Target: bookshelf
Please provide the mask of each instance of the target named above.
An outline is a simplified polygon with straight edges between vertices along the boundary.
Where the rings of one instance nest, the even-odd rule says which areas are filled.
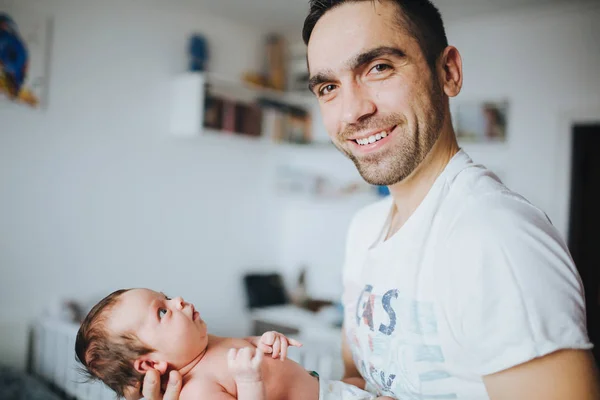
[[[212,73],[188,72],[175,77],[171,85],[171,94],[170,133],[175,136],[194,137],[223,135],[256,140],[267,143],[286,145],[296,145],[326,147],[334,147],[327,141],[315,141],[312,136],[314,111],[318,105],[317,101],[308,90],[300,92],[282,92]]]
[[[273,187],[278,199],[286,204],[309,204],[313,202],[320,204],[341,201],[370,193],[367,186],[349,164],[349,160],[328,140],[323,130],[320,135],[325,138],[301,142],[276,140],[268,134],[269,129],[261,129],[259,134],[245,134],[229,127],[229,129],[207,126],[206,115],[208,97],[213,95],[243,103],[254,104],[258,100],[277,103],[306,110],[308,118],[306,124],[311,132],[321,124],[317,101],[311,93],[284,93],[256,86],[213,74],[195,73],[185,73],[175,78],[172,83],[170,133],[175,136],[191,139],[195,145],[210,147],[231,146],[244,151],[260,151],[264,156],[272,173]],[[260,117],[264,122],[268,117],[264,111]]]

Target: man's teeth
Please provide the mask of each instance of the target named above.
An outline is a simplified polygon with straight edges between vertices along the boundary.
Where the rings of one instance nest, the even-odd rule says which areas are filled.
[[[359,139],[356,140],[357,143],[361,145],[365,145],[373,143],[387,137],[388,133],[384,131],[375,135],[372,135],[367,138]]]

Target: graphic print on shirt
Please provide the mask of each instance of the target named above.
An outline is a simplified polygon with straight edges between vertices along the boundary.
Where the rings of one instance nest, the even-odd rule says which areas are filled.
[[[350,343],[355,363],[364,378],[382,394],[409,400],[442,400],[459,398],[455,393],[439,391],[440,387],[447,387],[441,381],[451,378],[444,366],[445,360],[442,348],[439,343],[438,324],[433,304],[429,302],[421,302],[403,296],[398,289],[379,291],[371,285],[366,285],[357,297],[355,310],[347,310],[353,313],[352,323],[347,324]],[[435,386],[436,390],[427,390]]]

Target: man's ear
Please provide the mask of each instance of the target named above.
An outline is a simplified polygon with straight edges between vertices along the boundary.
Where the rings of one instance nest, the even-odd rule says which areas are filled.
[[[455,97],[460,93],[463,82],[463,72],[462,59],[458,49],[452,46],[447,46],[440,59],[441,63],[440,70],[441,83],[445,94],[449,97]]]
[[[153,369],[157,370],[162,375],[166,373],[169,364],[165,361],[160,361],[154,360],[148,356],[142,356],[134,361],[134,368],[139,372],[145,374],[148,370]]]

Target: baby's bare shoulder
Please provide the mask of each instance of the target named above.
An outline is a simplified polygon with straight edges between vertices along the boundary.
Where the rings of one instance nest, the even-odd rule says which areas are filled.
[[[182,400],[196,400],[213,399],[217,400],[226,399],[232,399],[233,397],[220,385],[217,382],[206,379],[191,379],[185,383],[181,391],[179,399]]]
[[[227,352],[231,348],[254,347],[251,343],[244,339],[234,338],[223,338],[217,343],[215,347],[216,347],[221,351]]]

